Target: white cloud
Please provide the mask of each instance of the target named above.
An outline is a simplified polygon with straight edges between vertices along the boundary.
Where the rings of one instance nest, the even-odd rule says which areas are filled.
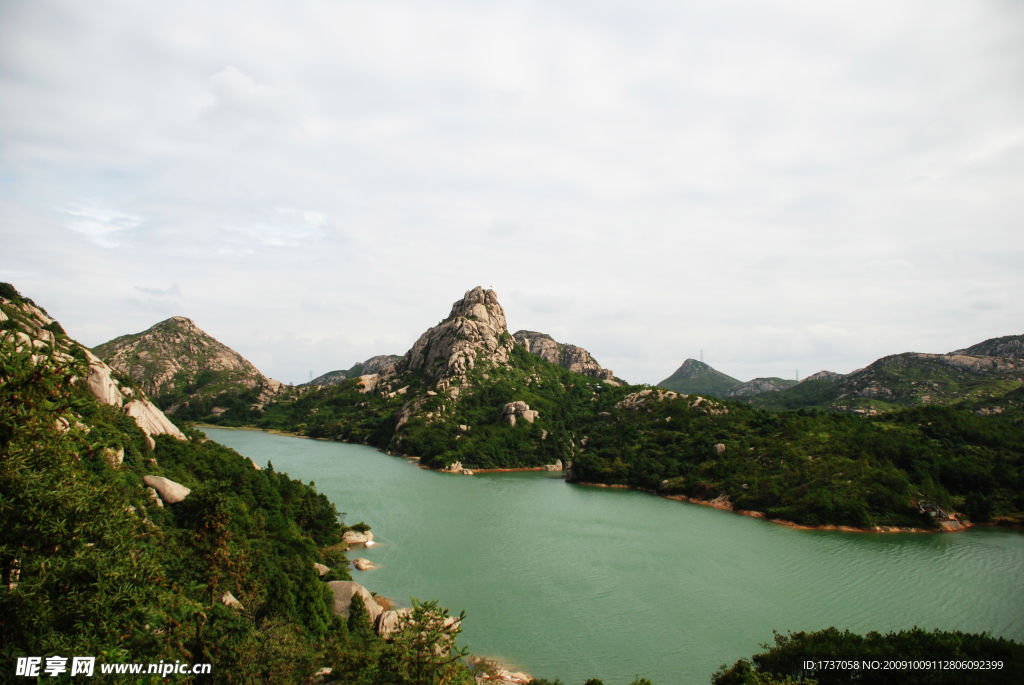
[[[152,324],[173,306],[283,380],[301,381],[313,369],[344,368],[379,351],[402,352],[470,286],[495,285],[513,328],[533,328],[585,347],[629,381],[658,381],[703,348],[709,361],[740,377],[855,367],[904,349],[947,351],[995,335],[1020,333],[1023,322],[1011,294],[1024,290],[1021,225],[1024,16],[1017,4],[992,2],[829,3],[732,0],[719,4],[632,3],[337,3],[263,4],[178,2],[170,5],[54,0],[0,7],[0,268],[24,290],[92,343]]]
[[[65,210],[66,214],[76,217],[65,225],[69,228],[84,235],[94,243],[107,248],[116,247],[120,244],[117,233],[137,228],[143,220],[137,216],[93,205],[78,205]]]

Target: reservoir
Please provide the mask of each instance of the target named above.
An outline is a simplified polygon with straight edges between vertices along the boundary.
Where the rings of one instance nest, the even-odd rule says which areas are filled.
[[[659,685],[705,685],[714,669],[761,650],[759,644],[773,642],[772,631],[811,631],[833,626],[858,632],[920,628],[982,632],[1024,641],[1024,535],[996,528],[949,534],[872,534],[795,530],[726,512],[631,491],[566,484],[559,474],[538,472],[494,473],[460,476],[428,471],[368,447],[279,436],[255,431],[204,429],[209,437],[266,466],[306,482],[311,481],[334,502],[348,524],[366,521],[379,544],[367,549],[356,546],[348,556],[368,558],[380,567],[366,572],[351,570],[354,580],[406,607],[410,598],[437,599],[454,614],[468,613],[460,643],[473,652],[548,679],[559,677],[568,685],[596,676],[609,685],[627,685],[637,674]]]

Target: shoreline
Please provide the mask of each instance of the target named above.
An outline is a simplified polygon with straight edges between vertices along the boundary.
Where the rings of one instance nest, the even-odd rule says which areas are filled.
[[[730,506],[710,500],[703,500],[682,495],[668,495],[620,484],[608,484],[585,482],[577,482],[573,484],[584,486],[634,490],[648,493],[669,500],[690,503],[757,519],[770,523],[797,530],[817,530],[826,531],[883,534],[900,533],[913,534],[922,533],[926,534],[963,532],[977,525],[963,522],[957,519],[958,529],[944,529],[902,528],[890,526],[879,526],[872,528],[859,528],[850,526],[829,524],[813,526],[806,525],[782,519],[769,519],[765,512],[735,509]],[[997,522],[982,525],[1004,527]],[[1022,526],[1006,526],[1020,529]]]
[[[769,519],[765,512],[750,510],[738,510],[710,500],[703,500],[682,495],[665,495],[652,491],[621,484],[592,483],[579,481],[570,484],[592,487],[619,489],[630,489],[655,495],[663,498],[705,506],[760,520],[796,530],[819,530],[824,531],[885,534],[896,533],[917,534],[952,533],[961,532],[977,527],[996,527],[1024,531],[1024,524],[996,521],[977,524],[956,519],[957,528],[944,529],[902,528],[890,526],[879,526],[872,528],[859,528],[850,526],[829,524],[812,526],[801,524],[783,519]],[[192,423],[191,427],[199,429],[207,428],[229,430],[255,431],[288,437],[354,444],[323,438],[313,438],[295,433],[273,429],[264,429],[250,426],[232,427],[201,423]],[[481,473],[544,472],[543,467],[522,467],[518,468],[481,469],[472,470],[474,474]],[[448,472],[431,468],[418,463],[419,457],[387,454],[389,456],[398,456],[423,469],[444,473]],[[386,454],[385,450],[374,448],[380,452]]]

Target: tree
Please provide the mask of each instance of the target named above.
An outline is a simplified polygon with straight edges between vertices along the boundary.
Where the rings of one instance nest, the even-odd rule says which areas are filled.
[[[400,615],[397,629],[392,635],[392,642],[384,651],[381,661],[382,671],[388,674],[395,685],[437,685],[472,684],[473,680],[462,660],[468,653],[466,648],[458,649],[455,643],[465,616],[464,610],[457,618],[449,616],[448,610],[439,606],[436,600],[421,602],[412,597],[413,610]]]

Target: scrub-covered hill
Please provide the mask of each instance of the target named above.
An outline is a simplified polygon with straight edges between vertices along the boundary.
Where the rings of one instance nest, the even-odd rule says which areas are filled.
[[[688,358],[672,375],[658,383],[657,387],[682,393],[695,393],[712,396],[722,396],[731,388],[741,385],[740,381],[725,374],[700,361]]]

